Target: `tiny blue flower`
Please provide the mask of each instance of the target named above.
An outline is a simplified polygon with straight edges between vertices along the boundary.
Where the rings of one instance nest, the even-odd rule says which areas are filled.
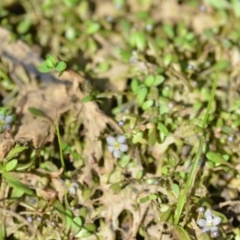
[[[211,210],[207,209],[204,214],[205,219],[199,219],[197,222],[198,225],[202,228],[202,232],[206,232],[210,231],[211,233],[216,232],[218,232],[218,229],[217,224],[218,226],[221,222],[221,218],[217,216],[214,216]]]
[[[69,193],[73,195],[75,195],[77,192],[78,187],[79,189],[79,185],[75,182],[73,182],[73,184],[72,182],[68,188]]]
[[[13,116],[4,114],[5,113],[0,113],[0,133],[4,131],[5,130],[9,130],[11,129],[11,125],[13,121]]]
[[[72,182],[71,180],[67,179],[65,181],[61,179],[60,180],[60,181],[62,184],[65,190],[65,193],[69,193],[73,195],[75,195],[77,193],[77,189],[79,189],[79,186],[77,182]]]
[[[121,119],[118,123],[118,125],[122,127],[123,125],[124,127],[125,122],[122,120]]]
[[[51,223],[50,223],[53,227],[56,226],[56,222],[55,221],[51,221]]]
[[[117,138],[110,136],[107,137],[108,148],[109,152],[111,152],[113,154],[114,158],[120,158],[122,152],[126,152],[128,149],[128,145],[126,143],[126,137],[123,135],[118,135]]]
[[[33,220],[32,216],[27,216],[27,220],[30,224],[31,222],[32,224]]]

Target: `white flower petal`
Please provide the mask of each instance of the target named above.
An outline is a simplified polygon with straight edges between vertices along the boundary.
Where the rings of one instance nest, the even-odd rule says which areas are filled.
[[[218,227],[216,226],[214,226],[210,228],[210,231],[213,232],[217,232],[218,231]]]
[[[120,144],[125,143],[126,139],[127,138],[123,135],[119,135],[117,138],[117,140]]]
[[[73,184],[72,182],[70,186],[72,187],[79,188],[79,186],[77,182],[73,182]]]
[[[10,115],[8,116],[6,116],[5,121],[5,122],[9,124],[13,121],[13,117]]]
[[[213,238],[217,238],[219,236],[219,232],[218,231],[215,231],[211,232],[211,237]]]
[[[206,210],[204,215],[206,219],[209,218],[209,219],[212,218],[213,215],[210,209],[208,209]]]
[[[120,150],[121,152],[125,152],[128,151],[128,145],[125,144],[121,144],[120,146]]]
[[[107,146],[109,152],[112,153],[114,151],[114,147],[112,146]]]
[[[204,207],[200,206],[202,207],[200,207],[196,210],[201,213],[203,213],[205,211]]]
[[[109,145],[113,145],[116,141],[115,137],[109,136],[106,138],[106,140]]]
[[[197,224],[201,227],[206,227],[206,220],[204,219],[199,219],[198,221],[197,219]]]
[[[119,150],[114,150],[113,153],[114,158],[120,158],[121,154],[121,151]]]
[[[73,186],[72,186],[68,188],[69,192],[70,193],[74,195],[76,194],[76,188]]]
[[[118,122],[119,126],[124,126],[125,122],[122,120],[121,120]]]
[[[219,216],[215,216],[213,219],[213,223],[215,226],[220,224],[221,222],[221,218]]]
[[[204,227],[202,230],[202,232],[207,232],[211,229],[208,227]]]

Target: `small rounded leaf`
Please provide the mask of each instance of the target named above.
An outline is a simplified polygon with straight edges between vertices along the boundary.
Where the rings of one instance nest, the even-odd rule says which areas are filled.
[[[160,131],[162,133],[166,136],[168,136],[169,133],[167,128],[166,127],[163,123],[159,122],[157,126],[157,127]]]
[[[38,68],[39,71],[43,73],[46,73],[51,71],[51,68],[49,68],[46,62],[43,62]]]
[[[93,96],[89,95],[90,96],[85,96],[87,97],[82,98],[81,102],[84,103],[86,103],[91,101],[95,98]]]
[[[145,110],[146,110],[152,107],[154,103],[154,100],[148,100],[144,102],[142,106],[142,109]]]
[[[7,172],[11,171],[15,169],[18,163],[18,160],[16,159],[14,159],[10,161],[6,164],[6,168],[5,168]]]
[[[60,72],[64,71],[67,67],[67,64],[63,61],[59,61],[56,66],[56,68],[55,66],[56,71]]]
[[[151,75],[147,77],[144,82],[147,87],[148,87],[152,86],[155,81],[155,79],[153,75]]]
[[[133,92],[133,93],[137,95],[139,91],[139,84],[140,84],[138,80],[137,79],[133,79],[131,82],[131,88]]]
[[[148,89],[146,87],[142,87],[138,93],[137,98],[138,104],[141,106],[146,98],[148,93]]]

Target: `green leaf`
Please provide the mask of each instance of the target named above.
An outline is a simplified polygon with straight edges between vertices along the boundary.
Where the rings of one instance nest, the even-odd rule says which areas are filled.
[[[78,0],[63,0],[64,4],[68,7],[71,7],[77,4],[78,4]]]
[[[163,123],[159,122],[157,126],[157,127],[160,131],[162,133],[166,136],[168,136],[169,132],[168,130]]]
[[[88,229],[83,228],[74,236],[78,239],[84,239],[89,237],[93,234],[87,230]]]
[[[31,23],[30,19],[24,19],[26,20],[21,21],[17,27],[17,32],[21,34],[23,34],[27,33],[31,26],[32,22]]]
[[[218,61],[215,65],[214,67],[216,71],[222,71],[226,69],[228,67],[229,63],[229,62],[225,60],[220,60],[222,61]]]
[[[164,57],[164,61],[163,59],[164,62],[164,65],[167,67],[172,61],[173,56],[169,53],[170,54],[166,54]]]
[[[84,228],[90,232],[95,232],[96,231],[96,227],[95,224],[91,223],[86,223],[85,225],[84,223]]]
[[[140,198],[139,202],[141,203],[145,203],[145,202],[149,201],[149,197],[142,197],[144,198]]]
[[[67,64],[63,61],[59,61],[56,66],[55,68],[57,70],[55,71],[62,72],[67,68]]]
[[[10,186],[19,190],[25,193],[26,194],[31,195],[35,194],[34,193],[30,188],[18,181],[15,177],[11,176],[8,172],[4,172],[3,175]]]
[[[24,146],[19,146],[17,145],[12,149],[11,150],[5,158],[6,161],[8,161],[12,159],[18,155],[16,154],[18,154],[27,149],[29,148]]]
[[[131,82],[131,88],[134,94],[137,95],[139,91],[139,89],[140,85],[139,87],[140,83],[139,80],[138,80],[134,78]]]
[[[142,106],[142,109],[145,110],[146,110],[152,107],[154,103],[154,100],[148,100],[144,102]]]
[[[65,208],[59,200],[56,200],[53,205],[54,208],[64,220],[65,216],[66,218],[65,213]]]
[[[148,137],[148,141],[151,146],[153,146],[156,142],[157,138],[156,140],[156,128],[155,127],[151,129],[149,129]]]
[[[86,29],[87,34],[91,35],[92,34],[96,33],[100,28],[100,24],[95,22],[91,22],[88,24],[87,31]]]
[[[163,27],[163,29],[166,34],[170,39],[174,38],[175,35],[174,30],[172,26],[168,24],[164,24]]]
[[[116,192],[118,192],[119,191],[127,185],[129,184],[125,181],[123,181],[115,183],[110,186],[110,189]]]
[[[145,138],[144,140],[143,133],[144,132],[137,132],[137,133],[133,135],[132,142],[134,144],[139,143],[143,144],[147,144],[147,142]]]
[[[174,183],[173,183],[171,187],[172,187],[173,192],[176,197],[177,198],[178,198],[180,193],[180,189],[178,185]]]
[[[85,190],[84,188],[83,194],[83,198],[85,201],[89,199],[91,197],[92,191],[90,188],[86,188]]]
[[[86,97],[82,98],[81,102],[86,103],[92,101],[94,98],[94,96],[90,95],[88,96],[84,96]]]
[[[8,172],[9,172],[15,169],[18,163],[18,160],[16,159],[14,159],[10,161],[6,164],[5,170]]]
[[[46,62],[44,62],[39,65],[41,66],[38,66],[38,70],[43,73],[47,73],[51,71],[51,68],[49,68]]]
[[[137,174],[136,175],[136,179],[141,179],[143,176],[143,171],[142,170],[138,170]]]
[[[227,8],[228,4],[229,3],[225,0],[216,0],[218,1],[214,0],[205,0],[205,3],[210,5],[215,8],[221,10]]]
[[[141,87],[141,88],[137,96],[137,101],[140,106],[141,106],[146,98],[148,93],[148,89],[145,87]]]
[[[211,161],[215,163],[216,163],[227,166],[231,168],[235,168],[231,165],[233,164],[231,164],[224,159],[222,157],[220,154],[213,152],[208,152],[206,155],[207,158]]]
[[[150,194],[149,197],[150,200],[155,200],[159,197],[155,194]]]
[[[37,109],[33,107],[29,107],[28,110],[29,112],[36,116],[47,117],[47,115],[41,110]]]
[[[35,162],[35,158],[33,156],[30,161],[24,164],[19,164],[18,162],[16,170],[21,171],[25,170],[31,167],[34,163]]]
[[[74,217],[72,225],[72,231],[75,233],[79,232],[81,230],[83,223],[81,218],[79,217]]]
[[[123,157],[118,161],[118,165],[122,168],[125,168],[127,166],[131,159],[130,158],[128,155],[123,155]]]
[[[155,78],[153,85],[153,86],[157,86],[164,82],[165,79],[164,76],[160,75],[157,75]]]
[[[152,86],[155,81],[155,77],[152,75],[149,76],[145,79],[144,84],[148,87]]]
[[[48,55],[45,61],[47,65],[47,67],[51,69],[55,67],[56,65],[56,61],[54,56],[50,55]]]
[[[6,239],[6,227],[3,221],[1,224],[0,222],[0,239]]]
[[[240,16],[240,1],[238,0],[231,0],[232,4],[232,9],[235,15],[235,16],[239,18]]]
[[[133,38],[134,46],[136,46],[139,50],[143,50],[144,49],[146,45],[146,41],[145,34],[143,32],[137,31],[133,33]]]
[[[190,236],[189,236],[187,231],[182,227],[178,225],[174,225],[173,227],[173,231],[174,231],[178,239],[185,240],[191,240]]]
[[[64,214],[65,216],[65,233],[69,233],[71,229],[72,223],[73,214],[72,213],[70,210],[65,210]]]
[[[200,237],[199,236],[199,240],[211,240],[214,238],[210,238],[212,237],[206,232],[207,233],[202,233]]]

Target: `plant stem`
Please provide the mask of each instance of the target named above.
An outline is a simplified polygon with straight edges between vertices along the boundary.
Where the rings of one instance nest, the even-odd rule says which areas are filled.
[[[59,151],[61,163],[62,166],[65,170],[65,165],[63,156],[62,147],[60,134],[59,129],[58,120],[56,120],[56,130],[58,141],[59,147]]]
[[[188,195],[191,191],[194,184],[197,173],[197,169],[201,156],[205,151],[206,147],[206,143],[204,137],[205,136],[201,136],[199,140],[199,145],[198,150],[193,161],[193,165],[185,186],[181,193],[176,209],[174,216],[174,224],[178,224]],[[207,109],[204,118],[202,126],[202,128],[206,128],[208,119],[212,104],[213,101],[215,96],[219,74],[219,70],[217,70],[217,72],[212,84],[212,88],[210,97],[208,103]]]

